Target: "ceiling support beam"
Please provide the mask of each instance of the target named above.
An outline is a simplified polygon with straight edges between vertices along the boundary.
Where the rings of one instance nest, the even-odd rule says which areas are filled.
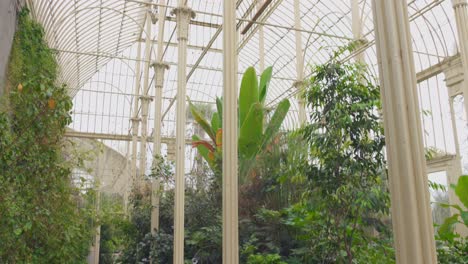
[[[434,235],[430,203],[430,194],[427,186],[428,182],[418,98],[417,93],[417,86],[407,6],[407,0],[373,0],[372,2],[381,88],[385,132],[389,172],[389,186],[391,197],[392,222],[393,226],[396,256],[396,263],[437,264]]]
[[[269,5],[271,4],[273,0],[267,0],[265,1],[261,1],[263,2],[257,12],[252,19],[252,21],[250,21],[242,31],[241,34],[243,35],[247,33],[248,31],[254,24],[260,16],[261,16],[268,6]]]

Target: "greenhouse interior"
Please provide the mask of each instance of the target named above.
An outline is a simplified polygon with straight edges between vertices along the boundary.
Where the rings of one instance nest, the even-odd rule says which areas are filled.
[[[405,264],[468,263],[468,79],[468,0],[59,0],[0,0],[0,263],[148,263],[201,264],[400,263]]]

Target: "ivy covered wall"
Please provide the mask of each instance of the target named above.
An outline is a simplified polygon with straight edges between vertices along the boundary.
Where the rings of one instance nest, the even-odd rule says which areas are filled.
[[[16,28],[17,17],[17,13],[19,9],[23,4],[24,0],[2,0],[0,3],[0,61],[0,96],[4,93],[6,82],[6,74],[8,63],[9,56],[11,49],[13,39]]]
[[[31,20],[28,10],[23,10],[19,15],[18,28],[14,38],[8,70],[8,84],[10,91],[1,98],[0,105],[0,263],[84,263],[90,246],[93,228],[90,224],[95,215],[90,202],[86,201],[92,195],[76,188],[71,182],[71,170],[79,165],[76,159],[64,158],[63,151],[65,130],[71,119],[72,102],[65,86],[56,84],[58,68],[54,55],[45,42],[43,27]]]

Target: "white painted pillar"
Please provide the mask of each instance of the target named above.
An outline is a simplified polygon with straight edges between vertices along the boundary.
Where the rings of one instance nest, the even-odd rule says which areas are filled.
[[[194,18],[195,14],[191,9],[187,7],[184,0],[179,0],[178,8],[173,10],[172,14],[176,15],[178,35],[178,83],[177,94],[176,117],[176,164],[175,187],[175,202],[174,225],[174,245],[173,264],[184,264],[184,211],[185,189],[185,149],[186,127],[186,84],[187,48],[189,25],[190,19]]]
[[[305,105],[305,101],[302,97],[305,85],[304,80],[304,58],[302,40],[302,32],[299,30],[303,28],[301,25],[300,0],[294,0],[295,27],[298,30],[295,30],[296,57],[296,75],[297,79],[293,86],[298,90],[298,94],[297,98],[299,106],[299,126],[301,126],[305,123],[307,119]]]
[[[153,143],[154,155],[153,162],[160,162],[158,158],[161,154],[161,127],[163,92],[163,87],[165,71],[169,68],[168,64],[159,62],[154,64],[155,72],[156,76],[155,107],[155,118],[154,122]],[[152,204],[151,227],[151,231],[154,235],[159,228],[159,201],[160,179],[154,179],[152,185]],[[153,163],[153,165],[158,165],[155,163]]]
[[[132,144],[131,167],[131,171],[132,183],[135,188],[138,184],[137,177],[137,156],[138,136],[139,124],[140,120],[138,115],[140,88],[141,82],[140,84],[141,66],[141,42],[138,42],[137,53],[136,69],[135,74],[135,83],[134,92],[135,96],[133,100],[133,114],[131,119],[132,125]]]
[[[468,5],[467,0],[452,0],[458,32],[458,38],[460,53],[462,61],[463,69],[464,76],[468,76]],[[462,90],[464,98],[465,110],[466,115],[468,118],[468,83],[465,79]]]
[[[447,87],[449,98],[449,104],[451,117],[452,129],[454,141],[456,157],[448,168],[447,173],[448,185],[453,184],[457,184],[459,177],[463,174],[462,163],[462,159],[460,147],[456,116],[454,106],[454,98],[462,93],[465,83],[463,71],[463,63],[454,62],[454,65],[450,65],[447,69],[444,70],[445,78],[445,83]],[[449,202],[451,204],[463,205],[452,188],[448,188]],[[468,228],[461,224],[457,224],[454,231],[463,236],[468,236]],[[456,209],[452,207],[450,209],[451,215],[458,213],[460,212]]]
[[[161,153],[161,131],[162,101],[163,87],[165,70],[169,68],[168,64],[160,62],[154,64],[155,71],[156,75],[156,89],[155,100],[156,102],[155,107],[155,111],[154,130],[153,134],[154,158],[154,162],[158,162],[158,157]],[[151,229],[154,235],[159,226],[159,199],[160,179],[154,179],[152,186],[152,207],[153,205],[151,220]]]
[[[259,72],[262,73],[265,69],[265,50],[264,31],[264,26],[260,24],[259,26],[258,24],[259,30]],[[264,2],[264,0],[258,0],[257,4],[257,8],[261,8]]]
[[[101,229],[101,225],[99,225],[96,227],[96,231],[94,243],[93,262],[94,264],[98,264],[99,262],[100,249]],[[96,214],[99,215],[101,215],[100,214],[101,192],[99,186],[98,189],[96,191]]]
[[[391,196],[391,204],[392,220],[397,263],[412,264],[436,264],[437,262],[426,167],[419,107],[416,85],[416,80],[407,6],[407,0],[372,0],[380,78],[389,173],[389,184]]]
[[[161,127],[162,117],[163,89],[165,70],[169,68],[168,64],[163,63],[164,34],[166,13],[166,0],[159,0],[160,5],[158,15],[158,39],[157,58],[157,62],[153,65],[155,73],[155,114],[153,136],[153,166],[157,165],[158,159],[157,157],[161,155],[161,135],[162,131]],[[152,204],[151,223],[151,231],[154,236],[159,228],[159,201],[160,179],[154,179],[152,183],[152,193],[151,200]]]
[[[357,41],[362,39],[362,30],[363,32],[362,23],[362,19],[359,4],[359,0],[351,0],[352,21],[352,25],[353,39]],[[364,63],[365,61],[364,56],[364,52],[360,52],[362,53],[356,54],[355,59],[356,62]]]
[[[148,116],[149,104],[152,99],[149,95],[149,71],[150,67],[152,42],[151,33],[152,24],[150,11],[151,12],[150,6],[148,6],[147,14],[146,18],[145,53],[145,65],[144,67],[142,95],[140,98],[141,102],[141,131],[140,154],[140,158],[138,178],[139,184],[144,180],[144,176],[146,171],[147,153],[146,149],[147,143],[147,136]]]
[[[238,130],[237,101],[238,95],[237,78],[237,49],[236,14],[236,0],[225,0],[223,10],[223,24],[224,28],[223,37],[223,81],[224,85],[223,92],[223,163],[223,175],[222,179],[223,193],[223,200],[222,204],[223,212],[223,264],[239,264],[239,244],[238,221]]]

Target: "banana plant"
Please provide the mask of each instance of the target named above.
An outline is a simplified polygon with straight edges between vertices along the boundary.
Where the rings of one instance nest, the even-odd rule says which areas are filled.
[[[287,98],[280,102],[269,120],[267,120],[267,111],[265,105],[265,101],[267,94],[273,71],[272,67],[267,68],[262,74],[259,82],[254,67],[249,67],[244,74],[242,79],[238,102],[238,128],[239,134],[238,143],[239,167],[241,183],[245,180],[246,174],[258,155],[262,153],[278,132],[290,108],[290,103]],[[192,144],[207,162],[214,172],[221,172],[222,164],[222,119],[223,107],[221,98],[216,98],[217,111],[211,116],[211,122],[208,122],[197,107],[189,100],[190,110],[195,120],[206,133],[211,140],[206,140],[194,134]]]

